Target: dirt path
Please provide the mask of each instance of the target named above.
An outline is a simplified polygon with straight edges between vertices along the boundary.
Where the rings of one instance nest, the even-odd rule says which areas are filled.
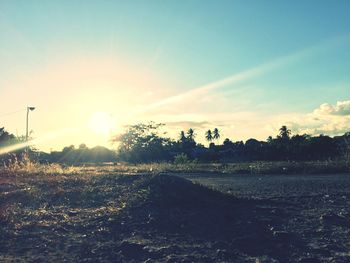
[[[271,209],[277,215],[280,220],[278,224],[270,226],[274,229],[283,233],[289,233],[298,237],[305,246],[299,255],[299,260],[303,262],[350,262],[350,174],[344,174],[340,175],[293,175],[233,176],[208,175],[204,176],[198,175],[193,175],[186,177],[194,182],[199,183],[211,188],[243,198],[255,199],[275,202],[275,207],[269,206],[265,209]]]

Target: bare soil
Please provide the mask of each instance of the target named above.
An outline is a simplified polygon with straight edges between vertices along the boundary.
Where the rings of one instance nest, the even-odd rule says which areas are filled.
[[[0,173],[0,262],[255,262],[350,262],[350,175],[298,175],[268,176],[197,174],[178,175],[162,174],[115,174],[53,175]]]

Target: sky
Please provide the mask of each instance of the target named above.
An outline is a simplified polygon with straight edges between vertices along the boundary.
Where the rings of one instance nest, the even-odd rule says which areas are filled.
[[[68,145],[84,143],[91,147],[98,145],[113,147],[110,142],[111,136],[122,132],[126,125],[149,121],[164,122],[169,136],[176,138],[180,131],[191,127],[196,131],[198,141],[204,142],[204,132],[209,129],[220,128],[222,140],[229,138],[234,141],[255,138],[264,140],[270,135],[275,136],[282,125],[287,125],[294,134],[298,133],[338,135],[350,131],[350,0],[273,1],[197,0],[166,1],[156,0],[110,1],[105,0],[85,1],[0,0],[0,126],[17,135],[25,135],[26,106],[36,106],[35,110],[29,113],[29,127],[37,148],[47,151],[59,150]]]

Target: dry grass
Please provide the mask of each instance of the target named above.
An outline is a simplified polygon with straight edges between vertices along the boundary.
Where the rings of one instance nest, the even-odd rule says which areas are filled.
[[[80,169],[79,167],[68,166],[64,166],[56,163],[50,164],[41,164],[37,162],[31,161],[28,155],[24,155],[22,159],[15,158],[11,159],[6,163],[4,163],[3,167],[0,167],[0,171],[7,173],[16,173],[25,174],[23,173],[31,174],[35,173],[46,174],[74,174],[79,173]]]
[[[279,256],[286,260],[296,254],[277,255],[276,251],[289,251],[275,248],[280,245],[280,240],[271,243],[259,242],[256,235],[259,229],[245,223],[257,219],[256,227],[266,223],[266,218],[279,217],[278,220],[289,220],[290,214],[279,213],[274,202],[267,205],[276,212],[272,213],[260,209],[260,201],[237,200],[233,202],[216,192],[193,185],[173,176],[151,175],[159,172],[200,173],[204,178],[208,172],[216,173],[212,177],[220,177],[221,173],[247,174],[241,178],[255,178],[248,174],[261,173],[284,173],[349,171],[349,162],[318,162],[306,163],[276,162],[272,163],[264,162],[228,164],[208,164],[192,163],[182,164],[160,163],[133,165],[123,164],[101,166],[82,166],[76,167],[60,165],[40,164],[24,159],[20,161],[15,161],[5,167],[0,168],[0,248],[0,261],[11,262],[80,261],[93,262],[129,262],[125,258],[132,257],[124,250],[129,247],[143,247],[139,250],[145,254],[145,258],[164,259],[174,254],[173,246],[166,251],[163,247],[170,243],[176,244],[175,252],[182,257],[193,256],[196,262],[203,262],[202,255],[210,258],[205,262],[214,262],[217,257],[217,248],[212,246],[216,238],[200,236],[212,243],[206,247],[203,242],[193,245],[201,233],[210,233],[221,240],[221,235],[232,233],[232,239],[246,234],[247,229],[252,231],[252,236],[246,246],[243,239],[243,249],[258,248],[260,244],[266,245],[271,256]],[[347,188],[332,187],[338,191],[334,195],[337,199],[335,205],[348,206]],[[307,204],[308,209],[313,208],[314,199],[299,198],[288,213],[294,213],[296,205]],[[270,191],[278,194],[287,187],[281,187],[272,180]],[[311,229],[309,225],[297,224],[297,228],[291,223],[292,232]],[[217,221],[219,219],[237,223],[238,227],[228,231],[224,221]],[[308,224],[318,226],[320,214],[312,215],[312,220]],[[257,181],[257,189],[247,194],[252,197],[261,191],[261,181]],[[290,197],[282,195],[281,212]],[[158,254],[148,250],[150,244],[160,249]],[[300,183],[296,183],[294,192],[300,194]],[[323,205],[323,194],[314,203]],[[324,187],[324,180],[319,185],[315,185],[315,189]],[[252,262],[238,259],[234,262]],[[227,218],[227,211],[233,211],[231,215]],[[179,258],[174,258],[174,262],[180,262]],[[296,211],[294,216],[299,215],[301,211]],[[194,235],[188,239],[188,232]],[[243,258],[250,250],[244,251]],[[221,255],[224,263],[226,255]],[[236,224],[228,224],[234,228]],[[349,240],[342,237],[343,242]],[[195,247],[200,250],[193,252]],[[327,201],[328,206],[332,204]]]
[[[88,164],[76,166],[69,166],[62,164],[55,163],[49,164],[43,164],[31,161],[26,155],[20,160],[15,158],[7,163],[6,165],[0,166],[0,174],[12,174],[13,176],[33,174],[42,175],[93,175],[116,174],[158,173],[200,173],[245,174],[316,174],[339,173],[346,173],[350,172],[350,160],[302,162],[292,162],[288,161],[274,162],[255,162],[233,163],[207,163],[189,162],[181,164],[176,164],[168,162],[139,164],[122,163],[101,165]]]
[[[311,174],[334,173],[346,173],[350,172],[350,161],[344,160],[340,160],[338,161],[301,162],[290,162],[286,161],[282,162],[256,162],[234,163],[199,163],[193,162],[182,164],[165,163],[133,164],[121,164],[99,168],[107,172],[132,173],[159,172],[182,173],[212,173],[235,174]]]

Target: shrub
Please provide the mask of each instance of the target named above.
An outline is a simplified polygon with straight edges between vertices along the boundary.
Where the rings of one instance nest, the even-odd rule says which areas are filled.
[[[174,164],[178,165],[183,164],[188,164],[190,161],[188,157],[185,153],[180,153],[182,154],[177,154],[174,158]]]

